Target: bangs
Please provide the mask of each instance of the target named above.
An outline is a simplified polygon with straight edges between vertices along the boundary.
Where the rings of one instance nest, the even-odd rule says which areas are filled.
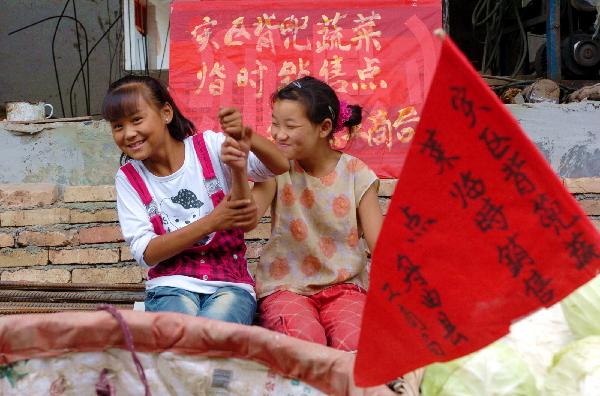
[[[112,122],[132,115],[140,110],[142,101],[146,99],[144,93],[145,90],[143,85],[139,84],[127,84],[120,87],[112,92],[108,93],[104,99],[102,107],[102,115],[105,120]]]
[[[275,92],[271,96],[271,106],[278,100],[302,100],[301,96],[291,84]]]

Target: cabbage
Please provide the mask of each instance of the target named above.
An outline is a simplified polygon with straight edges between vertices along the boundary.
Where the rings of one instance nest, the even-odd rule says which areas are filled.
[[[570,329],[577,338],[581,338],[593,335],[600,335],[600,276],[597,277],[570,295],[561,302],[561,306]]]
[[[499,341],[479,351],[462,358],[445,363],[437,363],[427,367],[422,385],[422,396],[484,396],[488,395],[499,396],[538,396],[534,378],[527,366],[514,349],[503,342]]]
[[[549,369],[548,374],[542,394],[544,396],[596,396],[600,395],[600,336],[591,336],[571,343],[561,351],[555,355],[553,366]]]
[[[600,396],[600,275],[559,303],[548,309],[543,308],[513,324],[508,335],[501,340],[475,353],[450,362],[434,364],[427,367],[422,386],[422,396],[534,396]]]
[[[575,339],[565,319],[560,304],[556,304],[548,308],[543,308],[511,325],[509,334],[503,340],[517,351],[530,370],[536,381],[537,388],[541,390],[545,381],[548,369],[552,364],[554,355]]]

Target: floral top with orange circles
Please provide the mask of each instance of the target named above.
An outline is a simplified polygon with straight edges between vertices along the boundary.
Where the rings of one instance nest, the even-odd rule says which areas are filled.
[[[318,178],[310,175],[303,170],[297,162],[292,162],[290,171],[276,177],[277,187],[275,203],[272,209],[272,231],[270,240],[263,248],[259,264],[256,271],[256,288],[258,297],[264,297],[278,290],[287,290],[306,295],[314,294],[330,286],[340,283],[354,283],[366,289],[368,284],[366,245],[364,239],[360,238],[361,233],[357,215],[357,209],[363,195],[373,183],[378,183],[377,175],[356,157],[343,153],[334,170],[326,176]]]

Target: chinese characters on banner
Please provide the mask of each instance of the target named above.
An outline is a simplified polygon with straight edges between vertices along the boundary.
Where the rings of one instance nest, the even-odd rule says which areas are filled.
[[[373,256],[370,285],[362,326],[355,371],[356,383],[361,386],[380,384],[433,362],[451,360],[479,349],[507,334],[510,323],[541,307],[553,305],[594,276],[600,270],[600,235],[513,118],[447,37],[443,42],[440,59],[413,143],[410,149]]]
[[[441,0],[365,0],[352,2],[303,0],[291,1],[255,1],[250,8],[247,1],[230,0],[212,1],[177,1],[172,3],[169,88],[174,99],[185,115],[194,121],[199,131],[209,129],[218,130],[217,112],[220,106],[234,105],[241,108],[247,125],[255,126],[259,133],[268,136],[271,122],[270,95],[279,88],[298,78],[309,75],[328,82],[336,91],[341,99],[364,106],[363,122],[350,143],[346,133],[334,137],[336,146],[362,159],[369,164],[380,177],[397,177],[412,139],[433,73],[439,45],[426,33],[441,26]]]

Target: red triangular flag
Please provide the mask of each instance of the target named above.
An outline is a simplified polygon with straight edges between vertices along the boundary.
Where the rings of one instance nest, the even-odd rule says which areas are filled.
[[[509,112],[479,76],[449,38],[445,38],[438,64],[417,131],[395,191],[373,257],[370,286],[364,315],[355,371],[356,383],[361,386],[380,384],[432,362],[451,360],[484,347],[507,333],[510,323],[540,307],[554,304],[594,276],[600,268],[600,237],[595,228]]]

